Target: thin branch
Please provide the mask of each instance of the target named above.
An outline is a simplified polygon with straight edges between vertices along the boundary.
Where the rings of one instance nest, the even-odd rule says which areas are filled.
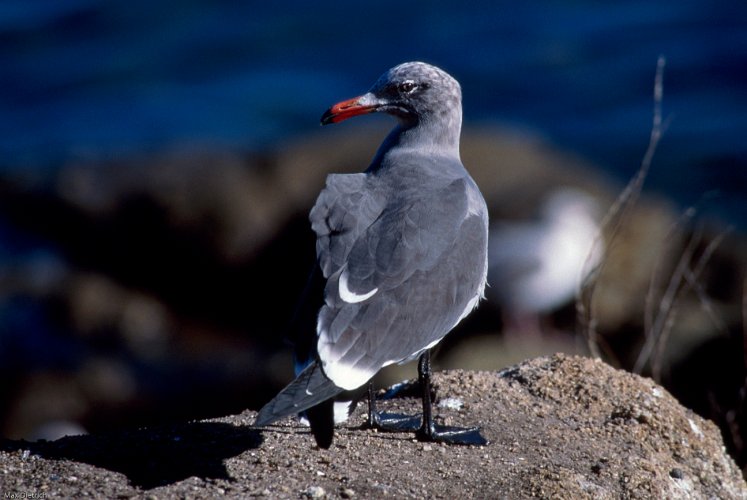
[[[689,267],[698,244],[702,241],[702,228],[699,227],[688,243],[679,260],[676,268],[670,279],[669,285],[659,304],[659,311],[647,335],[646,342],[643,347],[634,367],[634,373],[640,373],[647,362],[651,360],[652,377],[657,381],[661,379],[663,355],[665,349],[677,315],[679,301],[685,293],[695,290],[704,308],[711,311],[710,318],[715,319],[709,302],[698,280],[716,249],[720,246],[730,229],[727,229],[711,240],[702,253],[695,262],[693,269]],[[714,324],[719,327],[720,322],[715,320]]]
[[[644,337],[646,340],[642,352],[647,350],[650,342],[655,342],[655,339],[652,340],[654,329],[654,321],[655,317],[654,313],[656,300],[654,295],[656,291],[660,289],[663,262],[666,254],[663,249],[659,254],[655,262],[645,301],[644,310]],[[692,220],[696,213],[695,207],[688,207],[671,226],[666,235],[663,241],[670,242],[680,229],[679,228],[684,226],[688,220]],[[634,368],[634,373],[640,373],[640,369]],[[641,355],[639,354],[639,362]],[[635,366],[638,367],[638,362]]]
[[[707,295],[702,283],[698,279],[699,274],[693,271],[686,274],[685,278],[697,297],[703,310],[717,330],[722,333],[726,331],[726,326],[722,319],[718,317],[714,309],[712,301]]]
[[[619,232],[623,222],[627,220],[630,209],[637,201],[650,168],[656,150],[664,130],[664,125],[662,120],[663,76],[665,64],[665,56],[658,56],[654,86],[652,127],[649,142],[638,171],[615,201],[605,216],[601,224],[600,234],[595,241],[589,255],[597,251],[603,230],[611,226],[609,247]],[[600,339],[596,328],[597,323],[593,316],[593,298],[598,279],[607,259],[603,258],[591,268],[577,290],[577,298],[576,302],[578,323],[581,333],[585,335],[591,355],[595,357],[601,357],[599,346]],[[586,262],[591,262],[589,257]]]
[[[684,293],[689,292],[693,287],[693,283],[696,283],[715,250],[719,247],[728,232],[728,230],[718,235],[716,238],[712,239],[698,259],[694,267],[691,271],[687,269],[684,276],[685,282],[676,297],[670,312],[670,318],[666,323],[665,327],[660,333],[660,337],[657,343],[657,353],[654,357],[652,363],[652,375],[654,379],[658,381],[661,379],[663,356],[663,352],[667,344],[677,310],[677,303]]]
[[[717,316],[713,308],[711,300],[708,297],[699,278],[703,271],[705,266],[710,259],[713,253],[721,244],[727,235],[733,231],[733,226],[729,226],[712,240],[706,248],[701,256],[692,272],[685,275],[688,283],[697,296],[703,309],[706,313],[716,328],[720,331],[725,331],[726,327],[722,320]]]
[[[634,373],[640,373],[644,365],[651,357],[656,346],[661,340],[663,334],[673,316],[673,311],[680,286],[684,281],[683,276],[687,272],[689,263],[692,258],[699,237],[692,236],[688,242],[685,249],[680,257],[666,289],[659,301],[658,312],[653,322],[647,341],[638,358],[634,367]]]

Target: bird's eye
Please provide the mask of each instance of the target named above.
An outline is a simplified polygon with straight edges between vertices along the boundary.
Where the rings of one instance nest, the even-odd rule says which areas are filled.
[[[409,94],[413,92],[418,86],[416,83],[410,80],[408,80],[399,84],[398,87],[399,92],[403,94]]]

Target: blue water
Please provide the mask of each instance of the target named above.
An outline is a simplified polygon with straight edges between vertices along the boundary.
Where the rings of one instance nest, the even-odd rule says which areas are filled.
[[[388,67],[406,60],[421,59],[442,66],[462,82],[466,124],[498,122],[530,130],[595,161],[615,177],[625,181],[637,167],[647,143],[651,118],[651,95],[657,55],[666,55],[664,113],[672,119],[656,158],[649,186],[674,196],[682,205],[696,202],[704,192],[717,191],[709,210],[747,229],[747,1],[694,0],[605,2],[540,0],[531,2],[483,1],[456,3],[388,0],[360,3],[291,1],[265,2],[38,0],[4,0],[0,4],[0,167],[53,166],[74,158],[102,158],[193,144],[250,149],[272,147],[289,137],[316,131],[321,112],[335,101],[361,93]]]

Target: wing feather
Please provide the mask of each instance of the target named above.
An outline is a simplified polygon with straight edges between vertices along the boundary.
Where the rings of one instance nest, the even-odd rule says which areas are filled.
[[[313,231],[317,234],[317,254],[324,277],[328,278],[343,266],[347,259],[350,251],[362,232],[366,230],[384,209],[385,199],[369,188],[367,174],[359,174],[332,174],[327,177],[327,182],[309,216]]]
[[[415,355],[444,336],[463,316],[466,305],[478,295],[477,283],[484,283],[487,230],[483,202],[478,211],[470,205],[471,189],[477,190],[469,176],[452,179],[434,186],[401,186],[400,190],[388,188],[380,191],[390,193],[389,198],[379,195],[375,183],[361,174],[351,175],[332,175],[312,212],[312,225],[317,234],[318,257],[327,282],[324,305],[320,311],[317,347],[324,372],[339,386],[349,389],[360,386],[383,366]],[[345,272],[345,290],[361,296],[377,289],[370,297],[355,303],[346,302],[339,297],[339,278]],[[346,210],[347,216],[326,212]]]

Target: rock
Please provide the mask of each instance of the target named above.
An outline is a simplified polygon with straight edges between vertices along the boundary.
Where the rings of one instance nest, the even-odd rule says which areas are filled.
[[[321,499],[326,497],[326,493],[324,489],[318,486],[312,486],[303,491],[302,495],[308,498],[315,499]]]
[[[461,447],[416,443],[409,434],[375,433],[358,428],[364,417],[364,408],[359,408],[348,424],[339,427],[331,450],[318,450],[307,428],[290,419],[263,431],[250,428],[244,423],[253,420],[253,411],[232,417],[106,434],[68,437],[50,443],[1,442],[0,459],[4,469],[4,491],[11,493],[35,490],[45,483],[49,496],[91,495],[109,497],[131,495],[133,486],[144,496],[167,498],[210,495],[219,488],[235,498],[257,493],[274,498],[320,497],[423,497],[446,498],[468,497],[617,498],[710,498],[735,499],[747,497],[747,484],[726,451],[716,426],[682,407],[668,392],[650,380],[616,370],[597,360],[558,355],[531,360],[500,372],[437,372],[434,380],[438,398],[459,398],[465,407],[438,406],[437,414],[452,425],[480,425],[491,444],[484,447]],[[420,401],[408,396],[380,402],[386,410],[416,412]],[[49,479],[76,476],[76,482]],[[37,460],[22,459],[25,449]]]
[[[343,488],[340,492],[341,497],[346,499],[350,499],[355,497],[355,491],[349,488]]]

